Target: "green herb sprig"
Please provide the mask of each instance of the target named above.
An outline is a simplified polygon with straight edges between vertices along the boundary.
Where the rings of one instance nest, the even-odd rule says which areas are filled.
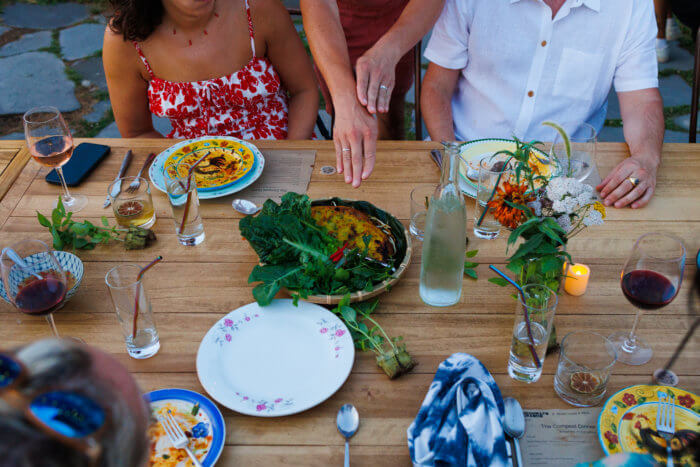
[[[348,293],[332,311],[342,319],[349,329],[356,348],[363,351],[369,350],[375,353],[378,366],[392,379],[396,378],[410,371],[416,364],[406,349],[405,345],[400,342],[404,339],[400,336],[393,338],[389,337],[379,323],[370,316],[377,307],[379,301],[357,303],[350,306],[350,296]]]
[[[107,243],[112,240],[123,241],[126,249],[143,249],[157,238],[151,230],[133,226],[128,229],[120,229],[115,226],[111,227],[105,215],[101,217],[102,226],[98,226],[88,221],[78,222],[72,219],[72,212],[67,212],[59,196],[56,208],[52,211],[50,219],[37,211],[37,216],[39,223],[51,232],[53,239],[53,248],[57,250],[63,250],[67,248],[89,250],[94,249],[97,245]]]
[[[478,280],[478,275],[474,268],[475,268],[480,264],[472,261],[464,261],[464,274],[468,277],[474,280]],[[478,254],[478,250],[472,250],[466,252],[465,257],[469,259],[474,257]]]

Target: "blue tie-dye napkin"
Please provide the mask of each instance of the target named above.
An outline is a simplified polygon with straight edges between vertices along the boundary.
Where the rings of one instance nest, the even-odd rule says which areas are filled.
[[[468,354],[456,353],[441,363],[416,418],[407,431],[410,455],[415,466],[432,466],[451,465],[483,467],[488,466],[509,466],[506,448],[506,442],[502,426],[504,406],[500,391],[491,375],[479,360]]]

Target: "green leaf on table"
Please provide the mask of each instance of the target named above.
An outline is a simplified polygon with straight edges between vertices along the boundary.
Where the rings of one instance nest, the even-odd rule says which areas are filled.
[[[102,216],[101,219],[101,221],[104,227],[109,227],[109,223],[107,218],[106,216]]]
[[[56,208],[52,211],[52,222],[55,226],[59,226],[64,216],[63,215],[59,210],[60,209]]]
[[[499,286],[504,287],[510,285],[509,282],[504,279],[500,277],[493,277],[488,279],[488,282],[490,282]]]
[[[357,314],[355,310],[351,307],[349,306],[344,306],[340,308],[340,311],[343,317],[346,322],[355,322],[357,319]]]
[[[64,244],[63,240],[60,235],[59,231],[54,227],[52,227],[51,231],[53,239],[53,245],[54,249],[58,250],[62,250],[64,246]]]
[[[478,276],[476,272],[472,269],[465,269],[464,272],[464,274],[473,279],[478,279]]]
[[[37,213],[37,217],[40,224],[41,225],[45,227],[50,228],[51,226],[51,222],[42,214],[38,212]]]
[[[472,262],[465,262],[464,265],[465,268],[469,268],[469,269],[477,267],[480,263]]]
[[[468,258],[472,258],[475,257],[478,253],[479,250],[469,250],[471,251],[467,251],[465,255],[467,259]]]

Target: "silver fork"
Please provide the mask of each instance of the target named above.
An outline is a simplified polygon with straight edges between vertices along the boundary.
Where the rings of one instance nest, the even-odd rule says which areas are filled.
[[[202,467],[202,465],[196,457],[188,447],[188,439],[187,437],[179,425],[173,417],[171,413],[169,413],[164,417],[159,415],[158,419],[161,425],[164,429],[173,446],[177,449],[184,449],[196,467]]]
[[[140,186],[140,182],[139,178],[141,177],[143,172],[148,166],[156,156],[155,153],[150,153],[146,159],[144,163],[137,174],[135,179],[130,183],[126,191],[126,192],[131,193],[135,192]]]
[[[672,454],[671,441],[673,439],[675,432],[675,406],[674,399],[667,394],[659,395],[659,400],[656,419],[656,427],[658,434],[666,440],[667,448],[667,467],[673,467],[674,463]]]

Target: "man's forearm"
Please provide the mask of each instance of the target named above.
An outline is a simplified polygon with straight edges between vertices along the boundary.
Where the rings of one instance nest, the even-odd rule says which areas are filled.
[[[441,12],[444,4],[444,0],[411,0],[406,6],[396,23],[380,38],[375,47],[388,47],[394,50],[396,62],[411,49],[418,41],[422,39],[434,24]]]
[[[421,100],[423,118],[430,136],[433,141],[455,141],[454,127],[452,118],[451,97],[446,92],[435,89],[429,85],[423,88]]]
[[[663,102],[657,89],[620,93],[621,114],[623,121],[623,128],[624,136],[633,157],[641,157],[658,164],[660,160],[665,128],[663,110]]]
[[[355,81],[348,53],[347,45],[341,23],[336,2],[332,0],[301,0],[300,4],[306,33],[309,41],[309,45],[315,61],[323,76],[336,106],[341,105],[338,101],[355,99]]]

